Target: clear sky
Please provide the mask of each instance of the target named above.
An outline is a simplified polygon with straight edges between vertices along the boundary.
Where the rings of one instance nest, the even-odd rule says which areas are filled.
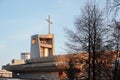
[[[51,20],[53,23],[51,26],[51,32],[54,33],[55,37],[55,53],[57,54],[61,54],[65,52],[64,49],[64,43],[66,39],[65,36],[64,28],[66,28],[73,29],[74,23],[75,18],[80,15],[81,8],[84,4],[86,0],[0,0],[0,66],[4,64],[10,63],[12,59],[20,59],[20,53],[25,52],[30,52],[30,45],[31,35],[38,34],[47,34],[48,32],[48,25],[46,21],[45,20],[48,16],[49,15],[51,16]]]

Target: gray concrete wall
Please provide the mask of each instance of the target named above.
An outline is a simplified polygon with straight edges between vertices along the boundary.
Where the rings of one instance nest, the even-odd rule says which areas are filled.
[[[40,53],[39,44],[39,40],[38,35],[33,35],[31,38],[31,48],[30,59],[40,58]]]
[[[31,73],[33,72],[29,73],[20,73],[19,78],[23,78],[36,79],[41,79],[43,77],[48,80],[58,80],[59,76],[59,73],[57,72],[46,72],[48,73],[42,72]]]

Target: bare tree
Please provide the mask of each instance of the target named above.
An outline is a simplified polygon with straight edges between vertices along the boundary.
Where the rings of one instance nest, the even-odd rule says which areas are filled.
[[[97,5],[96,7],[96,4],[87,3],[84,8],[83,8],[81,12],[82,12],[82,15],[78,17],[75,21],[75,28],[74,32],[73,30],[66,30],[67,38],[68,36],[68,41],[65,43],[67,47],[67,51],[73,53],[80,53],[81,51],[85,51],[89,53],[88,64],[89,62],[88,78],[88,80],[95,80],[97,79],[96,70],[96,66],[97,66],[95,62],[98,56],[97,57],[97,52],[101,51],[103,46],[103,37],[105,34],[106,30],[103,24],[103,16],[102,12],[103,13],[98,7]]]
[[[112,39],[114,46],[114,50],[116,50],[118,52],[120,49],[120,22],[118,21],[114,21],[112,25],[110,25],[110,29],[111,27],[113,31],[112,32]],[[119,56],[119,55],[118,54],[118,56]]]
[[[116,77],[118,70],[119,63],[120,53],[120,22],[119,21],[115,21],[111,24],[113,25],[110,25],[110,27],[112,30],[112,36],[111,40],[112,40],[111,44],[113,44],[113,50],[117,51],[116,52],[116,60],[114,62],[114,69],[113,76],[113,80],[118,80],[117,75]]]
[[[118,13],[120,9],[120,0],[106,0],[106,8],[107,16],[109,17],[106,17],[110,20],[112,19],[112,21],[114,21],[117,19]],[[111,22],[111,21],[110,21],[110,22]]]
[[[113,24],[111,25],[110,23],[110,28],[112,31],[111,30],[112,34],[112,37],[109,43],[110,44],[111,44],[109,47],[111,46],[113,50],[117,51],[116,52],[115,55],[116,53],[116,60],[114,62],[113,79],[114,80],[119,80],[118,73],[119,73],[118,68],[118,67],[120,63],[119,64],[119,59],[120,55],[119,57],[120,45],[120,22],[116,19],[120,18],[116,16],[118,16],[118,12],[120,11],[120,0],[106,0],[106,6],[107,10],[106,11],[110,13],[107,13],[112,15],[112,19],[111,17],[112,21],[109,21]],[[109,16],[108,19],[110,19]]]

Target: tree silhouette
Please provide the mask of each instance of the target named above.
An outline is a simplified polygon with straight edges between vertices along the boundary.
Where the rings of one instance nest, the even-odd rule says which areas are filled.
[[[87,60],[89,65],[88,72],[88,79],[91,80],[96,80],[97,78],[97,74],[96,76],[97,70],[96,66],[97,68],[96,60],[98,56],[97,56],[99,51],[103,50],[103,39],[105,38],[103,38],[106,33],[106,29],[107,30],[103,24],[103,16],[102,12],[103,13],[98,7],[96,4],[88,3],[84,6],[84,7],[81,12],[82,12],[81,16],[78,17],[75,21],[75,28],[74,32],[73,30],[68,30],[67,28],[66,32],[68,40],[65,44],[66,44],[67,48],[67,51],[71,53],[81,53],[79,52],[84,51],[88,52],[89,56],[88,54],[88,60]],[[70,64],[70,71],[72,71],[72,66],[74,66]]]

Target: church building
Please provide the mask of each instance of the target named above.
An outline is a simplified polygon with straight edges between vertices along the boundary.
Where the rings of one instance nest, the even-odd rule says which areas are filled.
[[[16,64],[9,64],[2,67],[7,70],[12,72],[13,73],[13,77],[23,78],[32,79],[40,79],[44,77],[45,79],[50,80],[59,80],[62,74],[64,75],[65,74],[61,72],[66,69],[65,68],[63,65],[63,62],[59,62],[58,59],[59,56],[54,56],[54,34],[48,34],[44,35],[33,35],[31,38],[31,46],[30,59],[27,59],[24,63],[18,64],[20,63]],[[14,60],[14,62],[18,62],[19,61]],[[23,52],[21,56],[23,57]],[[59,66],[63,66],[62,68]]]
[[[70,57],[76,58],[73,61],[73,63],[79,63],[76,65],[72,67],[77,68],[78,68],[80,72],[77,74],[79,78],[79,80],[85,80],[86,77],[88,77],[87,72],[89,71],[86,71],[88,67],[87,61],[88,59],[88,53],[74,54],[76,55],[72,54],[60,55],[55,55],[54,38],[54,34],[51,34],[50,31],[50,23],[53,23],[51,22],[50,21],[50,17],[48,17],[48,25],[49,29],[48,30],[48,34],[40,35],[42,34],[33,35],[31,38],[31,49],[30,53],[26,52],[25,53],[21,53],[21,60],[19,60],[13,59],[11,64],[4,65],[3,68],[4,69],[12,72],[12,77],[20,78],[24,78],[32,80],[66,80],[67,78],[67,76],[66,71],[69,69],[69,65]],[[103,53],[100,54],[104,54],[98,61],[106,65],[103,68],[107,66],[110,72],[111,71],[112,73],[112,64],[111,64],[114,59],[115,61],[115,58],[114,51],[110,52],[111,51],[106,51]],[[111,55],[111,58],[107,57],[110,55]],[[79,61],[76,59],[79,58]]]

